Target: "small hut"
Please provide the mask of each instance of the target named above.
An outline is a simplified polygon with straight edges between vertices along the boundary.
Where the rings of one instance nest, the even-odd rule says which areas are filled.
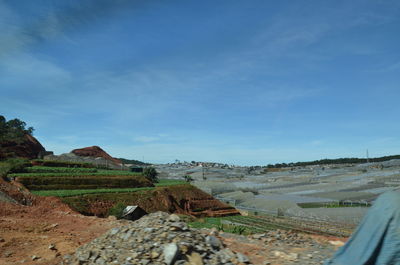
[[[127,206],[124,210],[121,218],[134,221],[139,219],[145,215],[147,214],[147,212],[143,210],[143,209],[136,205],[134,206]]]

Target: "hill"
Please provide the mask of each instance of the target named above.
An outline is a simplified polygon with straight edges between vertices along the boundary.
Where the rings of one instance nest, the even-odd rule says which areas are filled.
[[[38,158],[38,156],[45,154],[46,150],[36,138],[32,136],[33,130],[35,130],[31,127],[26,128],[26,123],[18,119],[13,119],[7,121],[5,117],[0,115],[0,160],[9,158],[13,157],[17,157],[31,159]]]
[[[117,164],[121,164],[121,161],[118,159],[114,158],[111,156],[101,148],[98,146],[90,146],[92,147],[87,147],[79,149],[75,149],[70,152],[76,155],[87,157],[87,156],[96,158],[101,157],[107,160]]]

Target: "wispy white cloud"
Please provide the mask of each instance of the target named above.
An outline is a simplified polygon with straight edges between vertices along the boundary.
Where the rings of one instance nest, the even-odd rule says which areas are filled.
[[[316,139],[318,140],[314,140],[309,143],[313,146],[319,146],[325,143],[324,142],[323,140]]]
[[[42,92],[52,90],[65,88],[72,80],[71,74],[63,68],[55,64],[50,62],[22,52],[21,54],[4,57],[0,61],[0,76],[2,76],[0,83],[6,88],[23,90],[30,89],[35,89],[36,92]]]
[[[159,137],[149,136],[138,136],[140,137],[135,137],[134,140],[138,142],[144,143],[148,143],[153,142],[160,140],[160,138]]]
[[[28,44],[32,43],[32,39],[23,32],[20,25],[19,26],[20,21],[18,15],[9,8],[4,2],[0,2],[0,29],[1,33],[0,38],[0,56],[10,53],[10,51],[18,50],[24,47]]]

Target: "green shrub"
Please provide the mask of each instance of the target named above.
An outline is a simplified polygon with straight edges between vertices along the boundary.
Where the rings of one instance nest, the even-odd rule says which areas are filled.
[[[5,117],[1,115],[0,116],[0,142],[10,142],[22,143],[25,139],[25,135],[28,134],[32,135],[33,131],[34,131],[33,127],[30,127],[26,128],[26,123],[18,119],[9,120],[7,121]]]
[[[241,235],[244,234],[245,230],[246,232],[246,227],[242,226],[234,226],[233,231],[232,233]]]
[[[12,158],[0,162],[0,177],[5,177],[9,174],[19,172],[25,172],[27,167],[31,166],[27,159],[13,158]]]
[[[189,183],[193,181],[194,180],[190,175],[186,175],[183,177],[185,181]]]
[[[109,209],[108,215],[110,216],[110,215],[114,216],[118,219],[121,219],[123,214],[123,212],[126,207],[125,203],[119,202],[118,203],[113,206],[113,207]]]
[[[147,179],[153,183],[157,183],[158,181],[158,176],[157,178],[158,173],[154,167],[148,167],[143,170],[143,174]]]

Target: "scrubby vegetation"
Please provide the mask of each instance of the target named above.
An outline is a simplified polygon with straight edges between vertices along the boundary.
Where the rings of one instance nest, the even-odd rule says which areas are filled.
[[[25,172],[27,167],[31,166],[30,165],[29,161],[25,159],[15,158],[11,158],[3,161],[0,161],[0,177],[5,177],[10,174],[12,173],[19,172]]]
[[[189,175],[185,175],[184,177],[183,175],[184,180],[189,183],[195,180]]]
[[[149,181],[154,182],[152,183],[158,182],[158,173],[154,167],[148,167],[143,170],[143,174]]]
[[[26,127],[26,123],[18,119],[7,120],[4,116],[0,115],[0,160],[5,160],[3,159],[18,157],[18,153],[16,151],[13,147],[25,143],[27,139],[26,135],[32,135],[33,131],[34,131],[33,127]]]
[[[108,215],[114,216],[118,219],[121,219],[123,215],[123,212],[126,207],[126,205],[125,204],[120,202],[120,203],[115,204],[108,212]]]
[[[124,164],[131,164],[139,166],[145,166],[150,165],[150,164],[137,160],[128,159],[122,158],[116,158],[119,160]]]
[[[248,216],[228,216],[226,217],[212,217],[200,218],[193,220],[195,221],[188,222],[188,226],[195,228],[216,228],[221,231],[238,234],[242,234],[246,235],[249,234],[265,232],[278,228],[272,224],[268,224],[264,222],[259,218],[252,217]]]
[[[26,134],[32,134],[35,128],[31,127],[26,128],[26,123],[18,119],[13,119],[8,121],[7,122],[5,117],[1,115],[0,116],[0,143],[5,142],[16,142],[18,143],[23,141]]]

